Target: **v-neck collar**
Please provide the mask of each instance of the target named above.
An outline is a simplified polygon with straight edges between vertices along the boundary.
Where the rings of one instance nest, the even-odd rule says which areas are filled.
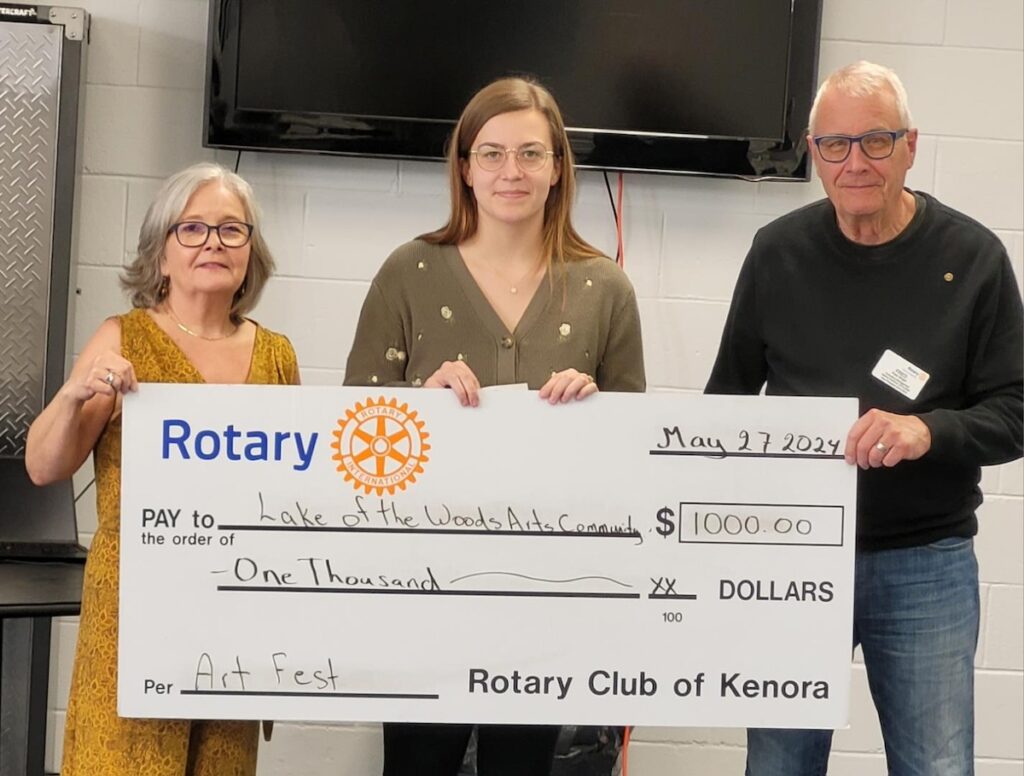
[[[146,321],[148,326],[152,328],[157,334],[165,340],[167,344],[177,352],[193,374],[196,383],[203,384],[209,384],[198,368],[170,335],[159,326],[146,309],[140,309],[139,311]],[[256,327],[249,359],[249,364],[245,379],[242,384],[248,384],[252,382],[257,344],[257,340],[262,336],[262,327],[257,323],[253,321]]]
[[[496,340],[508,337],[518,338],[527,333],[535,323],[550,299],[551,289],[548,280],[548,268],[544,273],[527,306],[513,330],[509,330],[489,301],[473,277],[456,245],[445,245],[445,257],[449,267],[480,320]]]

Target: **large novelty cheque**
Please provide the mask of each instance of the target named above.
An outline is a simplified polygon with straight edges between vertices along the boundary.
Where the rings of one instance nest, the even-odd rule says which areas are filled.
[[[841,459],[846,432],[856,416],[855,400],[837,399],[604,394],[553,408],[528,391],[505,388],[484,390],[479,408],[461,408],[448,390],[144,384],[124,401],[118,711],[132,717],[811,727],[842,727],[847,719],[851,633],[856,469]]]

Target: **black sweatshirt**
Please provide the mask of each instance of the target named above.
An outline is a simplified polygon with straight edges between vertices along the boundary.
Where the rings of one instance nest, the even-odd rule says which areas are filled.
[[[1022,390],[1022,302],[1004,246],[987,228],[925,194],[915,194],[917,212],[900,236],[880,246],[853,244],[839,230],[832,204],[824,199],[777,219],[758,231],[740,273],[718,353],[705,393],[758,394],[763,386],[770,395],[857,396],[861,413],[873,408],[920,417],[931,431],[931,448],[921,459],[858,473],[858,547],[869,550],[920,545],[950,536],[973,536],[977,531],[976,509],[981,502],[980,467],[1020,458],[1024,433]],[[887,348],[931,375],[916,399],[911,400],[870,375]]]

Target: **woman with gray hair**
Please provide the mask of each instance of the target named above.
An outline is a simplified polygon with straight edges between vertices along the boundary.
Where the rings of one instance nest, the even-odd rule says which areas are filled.
[[[287,338],[263,328],[244,316],[254,307],[273,268],[273,260],[260,232],[258,210],[248,183],[217,164],[198,164],[167,178],[150,207],[140,230],[138,254],[121,279],[135,309],[104,321],[82,351],[66,383],[29,428],[25,464],[33,481],[41,485],[72,476],[92,452],[96,475],[98,525],[86,564],[78,642],[65,728],[62,776],[254,776],[258,735],[256,722],[127,719],[119,717],[116,710],[120,502],[121,396],[147,382],[297,384],[299,377],[295,354]]]

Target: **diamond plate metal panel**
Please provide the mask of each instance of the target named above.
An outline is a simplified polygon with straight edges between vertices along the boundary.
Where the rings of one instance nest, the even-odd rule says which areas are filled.
[[[62,40],[61,27],[1,22],[0,27],[0,457],[22,457],[28,425],[42,407],[48,312],[48,294],[52,252],[52,226],[57,136],[58,98]]]

